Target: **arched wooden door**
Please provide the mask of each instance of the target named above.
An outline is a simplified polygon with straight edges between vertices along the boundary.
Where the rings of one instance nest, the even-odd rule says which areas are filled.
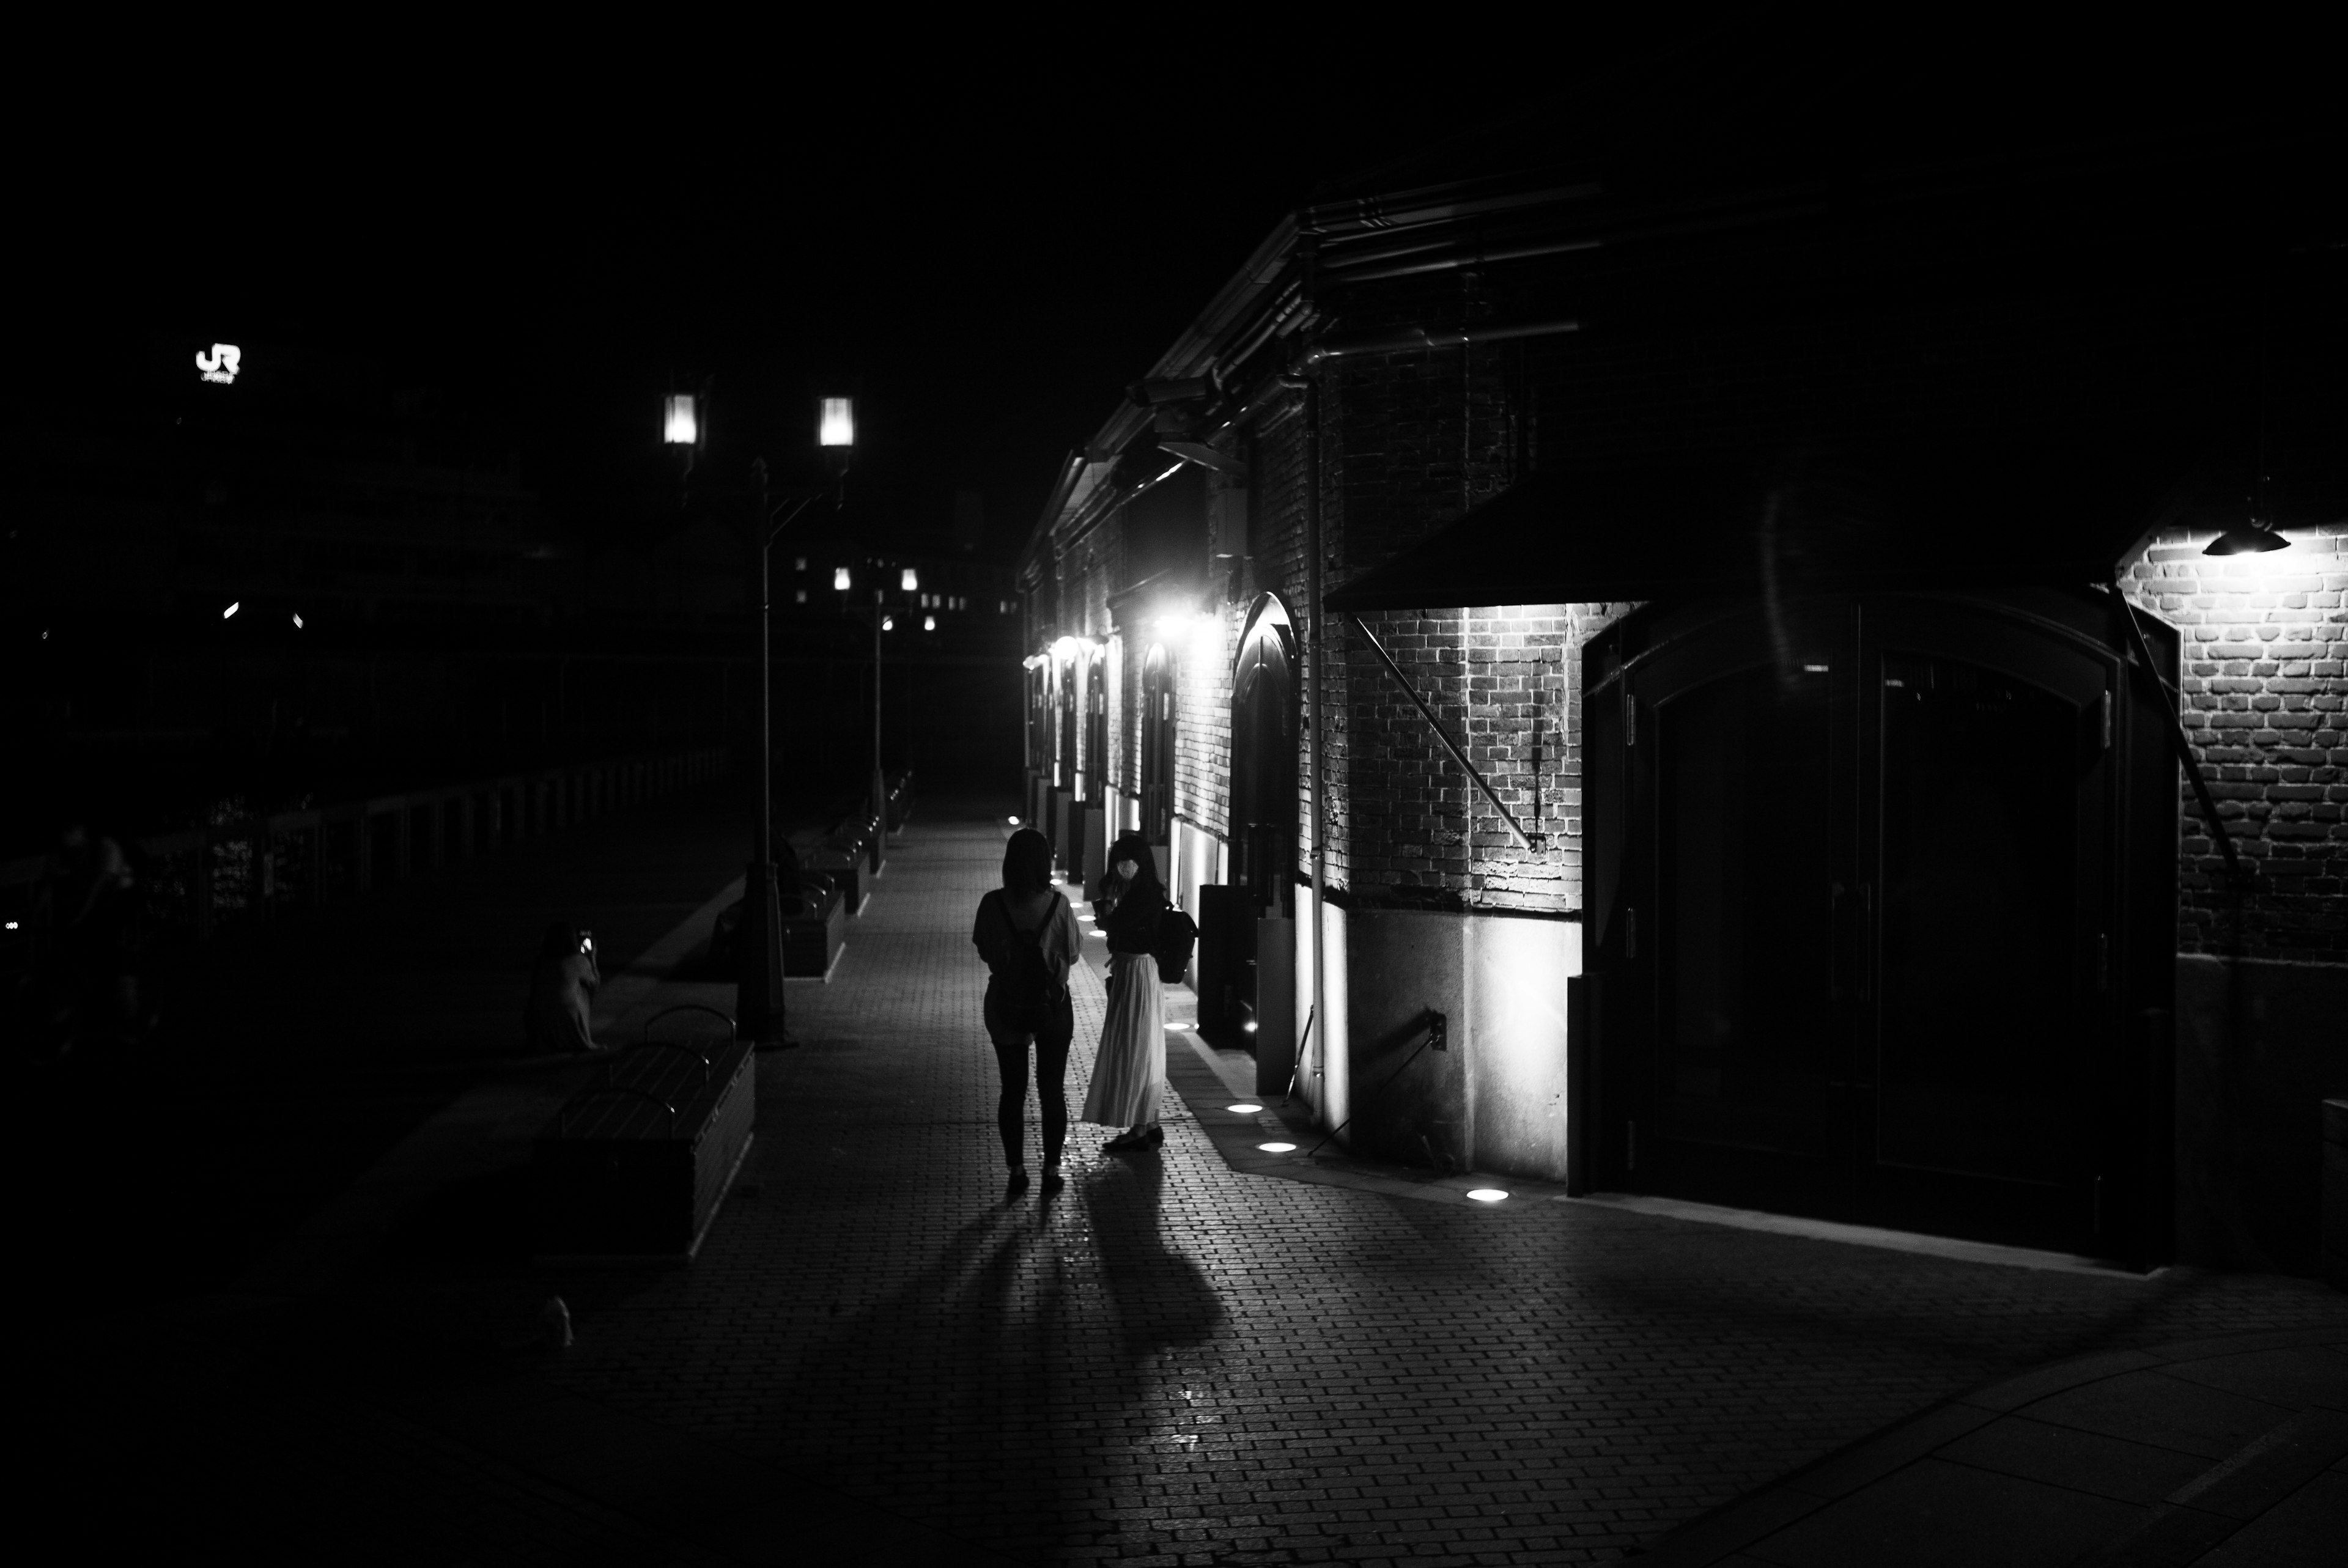
[[[1274,600],[1260,606],[1242,638],[1234,668],[1231,720],[1231,820],[1233,882],[1245,885],[1261,912],[1283,916],[1292,911],[1298,797],[1298,722],[1293,635],[1283,610]]]
[[[1142,674],[1138,743],[1138,781],[1141,797],[1141,825],[1149,845],[1161,845],[1170,844],[1173,804],[1173,765],[1176,753],[1175,667],[1163,643],[1152,643],[1147,651]]]
[[[2127,1250],[2147,1207],[2144,1103],[2157,1074],[2120,995],[2119,954],[2143,947],[2120,892],[2127,885],[2120,654],[2086,626],[1985,601],[1891,596],[1799,601],[1770,612],[1656,614],[1630,626],[1585,706],[1592,824],[1592,963],[1603,999],[1598,1174],[1608,1184],[1733,1204],[2075,1250]],[[2157,860],[2159,827],[2138,823],[2137,866]]]

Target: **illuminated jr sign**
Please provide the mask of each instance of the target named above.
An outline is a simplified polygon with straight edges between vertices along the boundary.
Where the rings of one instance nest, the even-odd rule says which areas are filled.
[[[201,373],[201,379],[207,383],[232,384],[240,371],[241,349],[236,345],[215,343],[208,351],[200,351],[195,355],[195,363]]]

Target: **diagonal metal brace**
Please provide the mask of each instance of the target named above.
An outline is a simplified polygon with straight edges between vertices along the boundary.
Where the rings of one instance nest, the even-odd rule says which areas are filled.
[[[1512,814],[1451,738],[1397,665],[1357,614],[1346,617],[1426,721],[1445,748],[1483,794],[1519,842],[1528,849],[1540,854],[1543,846],[1522,828]]]

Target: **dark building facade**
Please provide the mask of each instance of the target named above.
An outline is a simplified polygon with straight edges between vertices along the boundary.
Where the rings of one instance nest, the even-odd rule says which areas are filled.
[[[1886,146],[1857,159],[1814,138],[1570,149],[1528,175],[1471,157],[1303,210],[1277,228],[1068,466],[1025,555],[1031,806],[1089,877],[1105,834],[1138,825],[1163,845],[1171,886],[1200,919],[1200,1016],[1256,1051],[1262,1091],[1303,1093],[1346,1146],[1378,1156],[2123,1257],[2312,1266],[2321,1098],[2348,1090],[2348,784],[2343,766],[2342,233],[2328,141],[2239,126],[2183,135]],[[2287,548],[2211,557],[2205,547],[2254,519]]]

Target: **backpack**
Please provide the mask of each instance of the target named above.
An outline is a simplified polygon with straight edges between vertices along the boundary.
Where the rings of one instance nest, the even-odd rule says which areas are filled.
[[[1162,983],[1175,984],[1183,981],[1195,944],[1198,929],[1194,921],[1178,907],[1170,906],[1158,913],[1152,948]]]
[[[1022,1029],[1035,1031],[1050,1029],[1063,989],[1054,979],[1041,948],[1044,933],[1052,924],[1057,910],[1056,901],[1033,933],[1022,934],[1010,922],[1008,906],[999,905],[1014,953],[1014,967],[1002,1001],[1008,1021]]]

